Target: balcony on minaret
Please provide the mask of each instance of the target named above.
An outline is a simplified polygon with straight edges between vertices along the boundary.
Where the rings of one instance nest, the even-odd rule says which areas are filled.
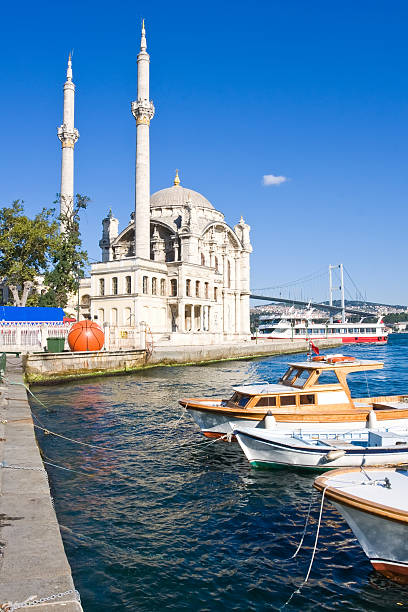
[[[153,101],[146,99],[139,99],[131,103],[131,110],[133,115],[136,120],[136,125],[142,124],[146,125],[150,125],[150,122],[154,115],[155,109]]]
[[[58,139],[62,142],[62,147],[68,146],[69,147],[73,147],[79,138],[79,131],[75,128],[69,130],[65,124],[58,127],[57,132]]]
[[[102,261],[104,262],[109,261],[113,259],[113,255],[112,244],[115,239],[118,235],[118,231],[119,221],[113,215],[110,209],[107,217],[103,219],[102,223],[103,227],[103,231],[102,238],[99,242],[99,245],[102,250]]]

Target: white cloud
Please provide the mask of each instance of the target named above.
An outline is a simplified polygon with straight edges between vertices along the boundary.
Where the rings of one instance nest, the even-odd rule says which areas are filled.
[[[283,176],[278,176],[271,174],[267,175],[263,175],[263,186],[279,185],[287,181],[287,177]]]

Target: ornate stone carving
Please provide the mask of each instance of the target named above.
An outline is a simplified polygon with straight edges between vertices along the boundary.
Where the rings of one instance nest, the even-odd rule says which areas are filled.
[[[153,102],[145,99],[139,99],[131,103],[131,109],[132,113],[136,120],[136,125],[150,125],[150,120],[154,117],[155,110]]]
[[[73,148],[79,137],[79,131],[75,128],[69,130],[65,124],[58,127],[57,135],[62,144],[62,148],[69,147]]]

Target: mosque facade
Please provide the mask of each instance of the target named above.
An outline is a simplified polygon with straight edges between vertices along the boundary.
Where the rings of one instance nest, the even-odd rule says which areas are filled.
[[[101,325],[128,327],[147,326],[158,341],[169,341],[175,344],[205,344],[247,340],[250,336],[249,303],[250,289],[250,228],[242,218],[233,228],[226,223],[223,215],[201,194],[182,185],[177,171],[173,185],[150,195],[150,150],[149,137],[150,123],[154,116],[154,107],[149,95],[149,70],[150,58],[147,52],[145,28],[143,23],[140,50],[137,58],[138,68],[138,98],[131,106],[136,123],[136,152],[135,207],[125,228],[119,231],[119,222],[111,212],[102,220],[101,261],[91,265],[91,277],[81,281],[81,314],[87,314]],[[73,171],[73,152],[78,133],[73,127],[73,113],[65,109],[66,100],[73,102],[73,85],[69,85],[64,100],[64,115],[69,121],[64,130],[60,128],[60,138],[63,145],[61,201],[65,207],[73,198],[73,185],[69,177]],[[68,173],[64,167],[64,155],[68,162]],[[69,83],[72,83],[72,71],[70,66]]]

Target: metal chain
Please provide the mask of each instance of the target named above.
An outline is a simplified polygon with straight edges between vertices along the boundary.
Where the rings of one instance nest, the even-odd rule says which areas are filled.
[[[8,602],[0,605],[0,610],[7,612],[13,612],[16,610],[26,607],[30,607],[60,598],[64,597],[68,595],[74,595],[76,601],[80,603],[81,601],[79,592],[75,589],[70,589],[70,590],[52,595],[50,596],[37,599],[33,599],[34,596],[29,597],[23,602],[14,602],[16,603]]]
[[[44,468],[38,467],[21,466],[15,465],[9,465],[5,462],[0,462],[0,468],[17,469],[23,470],[38,471],[44,472],[46,471]]]

